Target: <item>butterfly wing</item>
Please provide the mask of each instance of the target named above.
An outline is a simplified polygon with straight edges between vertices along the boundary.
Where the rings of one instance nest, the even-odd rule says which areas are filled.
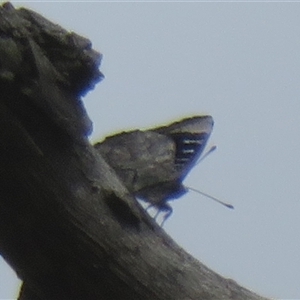
[[[213,118],[210,116],[195,116],[195,117],[184,119],[181,121],[174,123],[169,126],[161,127],[155,129],[154,131],[168,136],[173,140],[175,147],[174,164],[177,171],[178,180],[182,181],[196,163],[200,157],[206,145],[212,131],[213,127]]]
[[[125,132],[106,138],[103,142],[95,145],[95,147],[101,154],[108,163],[115,171],[124,184],[131,193],[136,194],[145,199],[150,197],[152,187],[169,180],[170,176],[176,172],[173,158],[176,150],[173,140],[167,136],[151,131],[144,131],[134,130],[136,131]],[[148,195],[144,195],[143,191],[149,187]]]
[[[102,142],[95,145],[96,148],[115,171],[124,184],[131,193],[145,201],[149,202],[160,210],[168,210],[167,216],[169,216],[172,210],[167,201],[182,196],[186,191],[182,181],[199,158],[204,149],[213,127],[213,120],[211,116],[195,116],[197,117],[188,118],[170,125],[143,131],[138,130],[120,133],[107,138]]]

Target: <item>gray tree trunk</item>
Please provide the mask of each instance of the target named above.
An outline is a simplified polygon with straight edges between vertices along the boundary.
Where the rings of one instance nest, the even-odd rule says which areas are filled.
[[[0,170],[0,253],[23,281],[19,299],[59,300],[74,299],[159,299],[164,300],[207,299],[265,299],[240,286],[232,280],[226,279],[213,272],[183,250],[149,217],[125,188],[113,171],[94,149],[86,137],[91,131],[91,123],[81,102],[81,96],[95,85],[103,76],[98,70],[102,55],[92,50],[90,41],[75,34],[68,32],[33,12],[25,9],[16,9],[7,2],[0,9]],[[98,105],[105,110],[105,101]]]

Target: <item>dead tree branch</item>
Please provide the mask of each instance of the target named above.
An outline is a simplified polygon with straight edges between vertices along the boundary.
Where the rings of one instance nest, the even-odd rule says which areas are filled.
[[[33,12],[25,9],[16,9],[7,2],[0,9],[0,140],[0,253],[24,282],[19,299],[57,299],[152,299],[207,299],[264,299],[233,282],[221,277],[189,255],[167,236],[161,228],[156,225],[127,191],[113,171],[97,153],[87,139],[91,129],[91,123],[81,101],[81,96],[93,87],[103,76],[98,70],[102,55],[92,50],[90,41],[73,33],[68,32]],[[105,102],[101,105],[105,111]]]

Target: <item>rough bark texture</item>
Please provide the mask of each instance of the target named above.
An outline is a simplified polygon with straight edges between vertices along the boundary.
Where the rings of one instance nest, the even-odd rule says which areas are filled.
[[[92,50],[88,40],[51,23],[36,13],[25,9],[16,9],[7,2],[0,9],[0,231],[0,253],[24,282],[18,299],[57,299],[164,299],[207,299],[265,299],[240,286],[236,282],[219,276],[188,254],[169,238],[160,227],[156,225],[127,191],[113,171],[97,153],[87,139],[91,129],[91,123],[79,98],[103,77],[98,69],[102,55]],[[105,102],[99,105],[105,112]]]

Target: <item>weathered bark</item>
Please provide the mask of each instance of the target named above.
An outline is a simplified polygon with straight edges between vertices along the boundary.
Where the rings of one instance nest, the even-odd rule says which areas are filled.
[[[53,24],[31,11],[23,9],[15,10],[8,2],[0,8],[0,202],[0,253],[24,282],[19,299],[145,299],[254,299],[264,299],[232,281],[221,277],[193,258],[171,240],[165,233],[144,211],[124,187],[113,171],[97,153],[87,139],[91,129],[91,124],[79,97],[103,77],[98,70],[101,55],[92,50],[90,42]]]

